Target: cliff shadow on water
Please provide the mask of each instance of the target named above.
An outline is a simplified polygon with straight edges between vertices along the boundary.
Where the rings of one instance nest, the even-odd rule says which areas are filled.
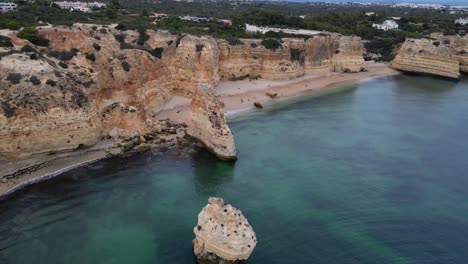
[[[394,91],[396,93],[403,96],[405,95],[409,95],[425,97],[427,96],[431,97],[431,99],[436,101],[444,99],[444,96],[448,96],[459,84],[465,82],[468,78],[464,78],[461,80],[456,80],[448,78],[438,76],[419,74],[407,73],[398,76],[394,76],[395,80],[399,82],[399,84]]]
[[[435,75],[430,73],[417,72],[413,72],[405,71],[407,72],[402,72],[402,75],[405,75],[414,77],[418,77],[422,79],[426,78],[427,79],[433,79],[444,80],[450,82],[456,83],[461,80],[462,82],[468,75],[468,73],[461,72],[461,78],[459,79],[439,75]]]
[[[191,161],[193,169],[194,177],[194,182],[196,191],[201,195],[205,195],[210,196],[219,194],[219,189],[224,185],[232,181],[233,176],[235,171],[235,161],[221,161],[215,156],[211,153],[203,149],[202,149],[197,152],[191,157]]]

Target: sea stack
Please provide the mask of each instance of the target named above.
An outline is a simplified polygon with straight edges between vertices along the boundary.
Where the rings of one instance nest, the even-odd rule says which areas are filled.
[[[193,241],[194,253],[197,258],[199,264],[220,263],[218,264],[241,263],[248,259],[255,247],[257,242],[256,236],[254,230],[240,210],[228,204],[225,204],[223,199],[212,197],[208,199],[208,203],[198,215],[198,225],[194,228],[195,238]]]

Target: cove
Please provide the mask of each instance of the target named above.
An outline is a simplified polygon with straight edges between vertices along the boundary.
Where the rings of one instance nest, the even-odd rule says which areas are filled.
[[[241,209],[254,228],[259,242],[248,263],[287,263],[466,263],[468,238],[468,164],[465,159],[468,155],[468,81],[455,82],[425,77],[400,75],[366,81],[320,97],[308,96],[277,103],[230,120],[229,124],[234,134],[239,160],[235,163],[219,161],[203,149],[189,157],[175,157],[154,152],[105,160],[67,172],[49,181],[27,187],[0,203],[0,263],[194,263],[191,245],[197,215],[210,196],[219,196]]]

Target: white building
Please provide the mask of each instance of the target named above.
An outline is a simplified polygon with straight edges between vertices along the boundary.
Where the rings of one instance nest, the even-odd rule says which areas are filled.
[[[468,24],[468,18],[462,18],[455,20],[455,24],[458,24],[463,25],[463,26]]]
[[[393,20],[386,20],[382,23],[384,24],[373,24],[373,27],[378,29],[381,30],[387,31],[390,30],[394,30],[399,28],[399,26],[397,22]]]
[[[0,11],[4,12],[9,11],[16,10],[17,8],[17,4],[13,3],[0,2]]]
[[[218,19],[217,21],[223,24],[228,25],[232,25],[232,21],[228,19]]]
[[[72,12],[87,13],[91,13],[91,9],[88,7],[71,7],[70,10]]]
[[[178,17],[182,20],[186,21],[199,22],[206,22],[210,20],[211,20],[211,19],[203,17],[184,16],[182,16]]]
[[[368,16],[374,16],[375,14],[375,12],[366,12],[365,15]]]
[[[76,9],[83,8],[89,8],[87,9],[96,8],[105,8],[106,6],[106,4],[105,3],[97,2],[77,2],[65,1],[62,1],[58,2],[53,2],[53,4],[55,4],[61,8],[64,9],[69,9],[72,11],[77,11],[75,10],[71,10],[72,8]],[[77,12],[82,12],[80,11],[79,11]]]
[[[278,32],[282,32],[287,34],[302,35],[307,35],[312,36],[317,35],[323,33],[322,31],[311,30],[303,29],[289,29],[281,28],[265,27],[261,27],[254,25],[246,24],[246,32],[259,32],[264,34],[269,31]]]

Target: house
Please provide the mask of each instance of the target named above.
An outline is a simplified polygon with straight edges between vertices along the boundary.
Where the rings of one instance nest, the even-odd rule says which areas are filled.
[[[52,4],[54,4],[63,9],[68,9],[75,12],[83,12],[83,11],[77,11],[77,8],[80,10],[80,8],[89,8],[87,9],[96,8],[105,8],[106,6],[106,4],[105,3],[97,2],[77,2],[65,1],[61,1],[59,2],[52,2]],[[73,8],[74,10],[71,9]]]
[[[386,20],[382,23],[384,24],[373,24],[373,27],[378,29],[381,30],[387,31],[390,30],[394,30],[399,28],[399,26],[397,22],[393,20]]]
[[[374,13],[376,12],[366,12],[365,15],[370,17],[371,16],[377,15]]]
[[[15,10],[17,9],[17,4],[13,3],[5,2],[0,2],[0,11],[5,12]]]
[[[91,9],[88,7],[83,7],[79,6],[77,7],[71,7],[70,10],[72,12],[87,13],[91,13]]]
[[[184,16],[182,16],[178,17],[182,20],[186,21],[199,22],[206,22],[210,20],[208,18],[200,17]]]
[[[228,25],[232,25],[232,21],[228,19],[218,19],[217,21],[223,24]]]
[[[455,20],[455,24],[459,24],[463,26],[468,24],[468,17],[466,18],[462,18]]]

